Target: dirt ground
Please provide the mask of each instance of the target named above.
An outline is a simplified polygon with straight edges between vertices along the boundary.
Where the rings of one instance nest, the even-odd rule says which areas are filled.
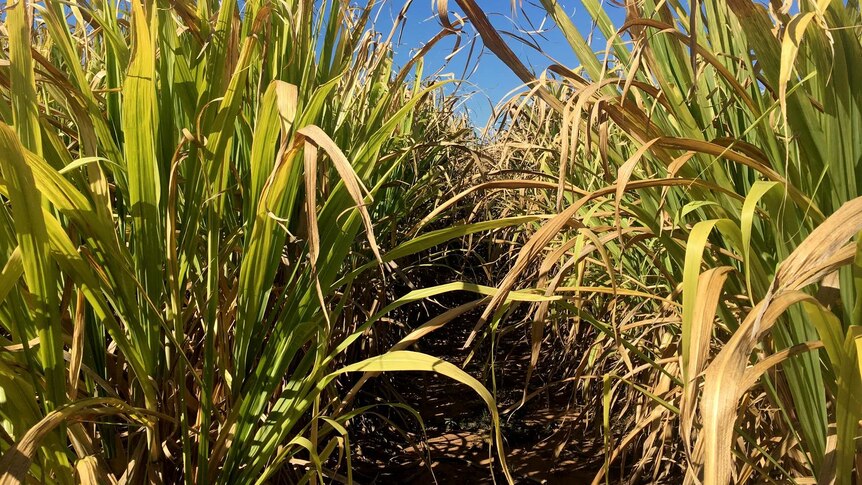
[[[491,423],[490,415],[484,402],[468,387],[436,374],[418,372],[391,374],[374,383],[376,393],[390,396],[390,402],[401,402],[412,407],[420,414],[425,426],[424,440],[421,427],[409,412],[382,406],[379,415],[369,413],[352,423],[354,481],[363,484],[468,484],[506,483],[496,453],[490,450]],[[567,423],[578,418],[576,410],[566,410],[571,396],[557,395],[550,389],[515,412],[502,414],[502,425],[508,465],[516,483],[538,483],[574,485],[591,483],[603,460],[602,447],[595,436],[576,435]],[[525,376],[529,358],[529,348],[522,334],[503,337],[495,354],[499,360],[496,370],[498,408],[502,410],[518,404],[522,396]],[[422,340],[417,350],[440,357],[459,366],[466,360],[469,351],[460,349],[476,320],[466,318],[452,323]],[[486,356],[476,355],[464,369],[485,383],[491,381],[481,374]]]

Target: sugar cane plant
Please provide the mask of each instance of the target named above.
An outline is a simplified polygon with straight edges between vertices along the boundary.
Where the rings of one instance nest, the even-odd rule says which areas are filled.
[[[577,11],[590,16],[595,33],[578,31],[569,2],[540,1],[577,58],[579,66],[552,65],[541,75],[529,72],[474,0],[456,0],[487,46],[531,89],[500,108],[498,142],[500,170],[530,174],[507,182],[510,188],[540,190],[532,197],[490,196],[489,205],[507,204],[515,211],[556,211],[558,215],[536,230],[483,315],[493,316],[507,291],[528,283],[563,299],[539,304],[527,331],[532,341],[532,366],[539,358],[556,359],[562,345],[575,361],[564,382],[577,382],[596,412],[581,417],[598,420],[605,433],[606,463],[596,482],[625,454],[635,457],[634,475],[652,481],[684,473],[689,482],[716,483],[816,479],[818,483],[852,483],[858,448],[860,406],[859,328],[862,305],[862,254],[852,240],[859,240],[862,143],[857,127],[862,123],[860,13],[858,1],[757,2],[752,0],[624,1],[625,24],[613,25],[604,2],[582,0]],[[611,430],[610,414],[630,410],[625,431]],[[448,23],[449,6],[444,3],[442,24]],[[593,326],[592,334],[579,331],[581,323]],[[480,320],[476,336],[487,331]]]
[[[439,84],[425,82],[420,55],[399,70],[393,68],[392,36],[376,32],[369,21],[376,3],[301,0],[77,2],[10,0],[3,11],[0,69],[0,192],[2,196],[0,302],[0,474],[3,482],[113,482],[258,483],[277,478],[295,481],[351,476],[347,421],[364,409],[353,409],[342,374],[365,371],[365,378],[385,370],[435,370],[475,388],[497,416],[493,398],[479,382],[449,363],[401,347],[349,366],[344,353],[382,316],[397,306],[465,285],[416,290],[396,301],[372,300],[395,275],[393,261],[469,232],[520,223],[520,219],[446,229],[406,237],[398,225],[407,205],[435,198],[433,180],[424,188],[411,185],[429,175],[447,149],[472,132],[450,115]]]
[[[0,352],[0,482],[183,482],[187,483],[352,482],[350,420],[366,411],[356,396],[380,371],[433,370],[471,387],[490,408],[495,469],[511,481],[493,391],[457,366],[408,349],[424,336],[479,307],[484,309],[464,346],[478,348],[516,330],[529,341],[530,357],[522,399],[507,414],[550,389],[568,389],[577,417],[568,426],[584,433],[599,430],[603,452],[595,484],[610,479],[614,466],[640,481],[842,483],[858,481],[862,332],[862,166],[862,14],[858,1],[641,0],[577,2],[596,32],[580,32],[566,1],[538,0],[579,62],[534,73],[518,58],[475,0],[434,1],[442,32],[401,67],[395,67],[394,37],[411,1],[392,3],[401,13],[388,34],[372,21],[380,3],[333,0],[204,0],[58,1],[8,0],[0,13]],[[455,115],[441,83],[423,78],[423,57],[437,40],[471,30],[529,87],[501,106],[489,139],[479,141],[469,119]],[[436,247],[445,253],[488,231],[505,231],[482,247],[494,256],[514,254],[496,288],[461,280],[418,289],[400,263]],[[374,337],[390,311],[426,298],[464,289],[480,296],[410,329],[385,348]],[[608,8],[624,8],[625,22],[614,26]],[[541,362],[556,370],[536,387]],[[449,176],[458,169],[457,194]]]

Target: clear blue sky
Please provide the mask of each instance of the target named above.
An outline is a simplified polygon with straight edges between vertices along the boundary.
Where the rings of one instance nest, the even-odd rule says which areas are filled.
[[[578,62],[559,30],[537,0],[518,0],[519,8],[513,13],[510,0],[477,0],[478,5],[483,8],[492,23],[502,34],[509,45],[527,67],[536,72],[541,72],[555,61],[569,67],[577,66]],[[459,88],[465,92],[476,92],[467,103],[475,122],[484,124],[491,112],[491,107],[505,97],[510,91],[519,87],[522,83],[513,73],[488,50],[483,51],[481,41],[478,41],[470,59],[469,42],[474,31],[468,28],[469,35],[462,36],[462,48],[446,65],[444,58],[452,53],[455,37],[451,36],[439,42],[426,57],[425,74],[431,74],[442,68],[441,73],[460,79],[465,75],[465,65],[469,62],[466,73],[472,85],[464,85]],[[414,0],[407,13],[407,20],[396,48],[396,64],[403,65],[423,45],[440,31],[441,27],[431,0]],[[576,27],[583,32],[590,32],[592,28],[591,19],[579,0],[560,0],[560,4],[571,17]],[[389,0],[382,5],[375,28],[386,33],[404,4],[402,0]],[[607,0],[605,7],[615,25],[622,25],[625,16],[624,9]],[[543,49],[544,55],[505,32],[513,33],[525,37],[530,32]],[[598,50],[604,49],[605,41],[597,33],[593,45]],[[451,0],[449,4],[450,11],[461,13],[455,1]],[[478,57],[478,69],[473,70]],[[450,17],[454,22],[455,16],[450,13]]]

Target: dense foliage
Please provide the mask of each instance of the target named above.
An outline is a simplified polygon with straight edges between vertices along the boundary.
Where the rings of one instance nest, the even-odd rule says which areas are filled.
[[[0,471],[3,482],[117,482],[254,483],[352,480],[350,421],[374,407],[400,403],[357,404],[356,395],[381,371],[435,371],[472,388],[489,408],[494,468],[510,481],[494,386],[437,357],[409,350],[415,342],[478,307],[483,311],[463,346],[482,346],[514,332],[528,341],[531,355],[521,405],[550,388],[571,391],[571,405],[581,410],[571,427],[585,431],[598,423],[605,449],[597,483],[626,455],[633,481],[854,483],[862,393],[862,242],[862,132],[862,14],[856,1],[627,0],[625,25],[613,25],[601,0],[581,0],[603,46],[595,47],[556,0],[540,0],[581,66],[551,65],[543,74],[528,71],[474,0],[457,0],[457,6],[436,0],[442,32],[402,67],[394,66],[393,41],[404,15],[385,33],[371,21],[376,2],[305,0],[8,1],[0,29],[0,263]],[[513,70],[529,88],[497,108],[492,135],[482,140],[442,81],[423,77],[423,56],[441,37],[472,33]],[[482,247],[514,258],[492,288],[463,270],[459,280],[418,287],[413,278],[435,265],[405,266],[427,255],[457,251],[492,233]],[[383,339],[389,316],[404,306],[465,290],[478,298]],[[533,377],[542,362],[554,364],[540,387]]]

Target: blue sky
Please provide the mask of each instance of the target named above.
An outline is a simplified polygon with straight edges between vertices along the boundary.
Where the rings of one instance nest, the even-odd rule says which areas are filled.
[[[473,85],[465,85],[460,88],[465,92],[476,92],[466,105],[475,121],[483,125],[491,112],[491,106],[505,97],[510,91],[519,87],[522,83],[512,72],[489,51],[485,50],[478,59],[478,69],[472,71],[483,45],[478,41],[470,59],[469,47],[462,49],[446,64],[444,58],[451,53],[455,42],[454,36],[450,36],[437,44],[426,57],[425,74],[431,74],[442,67],[441,73],[460,79],[465,75],[465,65],[469,62],[467,69],[468,79]],[[542,30],[541,37],[534,36],[546,54],[541,53],[510,36],[502,35],[524,64],[539,73],[555,61],[570,67],[576,66],[578,62],[559,30],[537,0],[518,0],[521,6],[513,13],[510,0],[476,0],[500,32],[512,32],[522,36],[525,32]],[[396,63],[403,66],[412,54],[440,31],[441,27],[431,0],[414,0],[407,13],[407,20],[396,49]],[[560,0],[560,4],[570,16],[578,29],[588,33],[592,27],[591,19],[579,0]],[[386,32],[405,3],[399,0],[391,0],[384,3],[377,19],[377,29]],[[615,25],[622,25],[625,16],[624,9],[607,0],[605,8]],[[450,0],[449,9],[460,12],[455,1]],[[597,49],[604,49],[604,40],[594,44]],[[466,43],[471,37],[465,36],[461,45]]]

